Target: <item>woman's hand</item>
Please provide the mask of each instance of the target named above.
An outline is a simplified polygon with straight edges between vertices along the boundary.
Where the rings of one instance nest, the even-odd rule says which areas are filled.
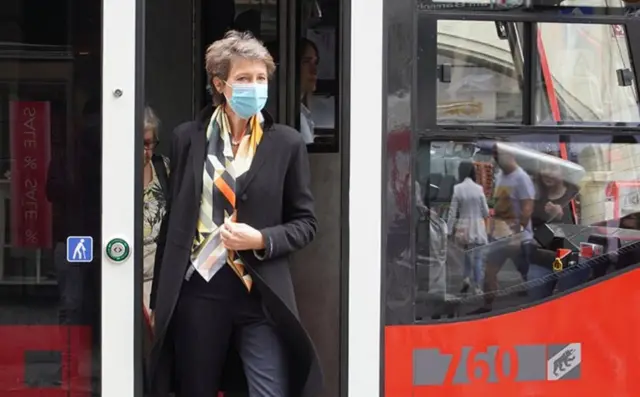
[[[228,249],[236,251],[251,250],[259,250],[264,248],[264,243],[262,234],[259,231],[248,225],[243,223],[236,223],[227,219],[222,227],[220,234],[224,246]]]

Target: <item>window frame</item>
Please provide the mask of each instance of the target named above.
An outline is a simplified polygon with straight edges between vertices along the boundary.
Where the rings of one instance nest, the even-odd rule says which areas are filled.
[[[418,108],[432,110],[421,113],[415,121],[418,130],[426,131],[463,125],[467,128],[479,130],[487,128],[496,128],[516,130],[525,126],[529,129],[544,131],[560,129],[565,130],[569,133],[586,129],[598,130],[605,128],[614,132],[623,132],[640,127],[640,121],[624,123],[613,121],[604,121],[613,125],[596,126],[587,124],[555,125],[546,125],[536,124],[536,85],[539,80],[539,68],[534,66],[540,61],[534,40],[537,36],[537,23],[548,23],[606,25],[620,25],[624,26],[626,44],[629,51],[630,66],[636,79],[634,86],[636,97],[640,97],[640,85],[637,78],[640,67],[640,41],[635,42],[629,39],[634,34],[640,37],[640,21],[629,17],[613,15],[597,15],[593,16],[557,14],[557,9],[553,15],[547,12],[535,13],[513,10],[500,13],[484,11],[471,12],[460,10],[439,10],[435,11],[420,11],[417,15],[417,37],[433,37],[432,41],[417,40],[416,66],[414,79],[417,83]],[[524,80],[522,90],[523,119],[521,123],[484,123],[480,124],[448,122],[444,123],[437,121],[437,80],[432,76],[437,76],[437,27],[440,20],[453,21],[475,21],[517,23],[523,23]]]

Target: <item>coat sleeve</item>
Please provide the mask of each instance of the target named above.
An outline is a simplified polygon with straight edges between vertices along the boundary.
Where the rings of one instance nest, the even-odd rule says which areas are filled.
[[[286,173],[283,192],[283,224],[259,230],[263,236],[265,244],[265,250],[257,255],[258,259],[266,260],[290,254],[308,245],[314,239],[317,229],[317,221],[314,211],[314,201],[310,188],[310,173],[307,149],[302,139],[297,139]]]
[[[178,190],[174,188],[177,183],[176,179],[178,173],[168,168],[167,171],[169,179],[168,188],[168,197],[166,197],[166,210],[158,236],[154,264],[154,274],[150,296],[150,310],[155,310],[159,281],[164,253],[171,210],[171,204]],[[179,157],[181,150],[178,127],[172,134],[172,139],[169,160],[165,163],[176,168],[181,163]]]

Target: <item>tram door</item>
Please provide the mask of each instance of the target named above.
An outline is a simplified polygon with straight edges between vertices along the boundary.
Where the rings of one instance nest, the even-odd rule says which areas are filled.
[[[136,298],[134,257],[139,254],[134,227],[140,197],[134,193],[142,159],[141,143],[137,142],[134,112],[136,101],[136,2],[116,0],[107,2],[74,0],[70,1],[11,0],[0,3],[0,218],[0,395],[25,396],[134,396],[135,381],[141,378],[141,368],[135,348],[141,301]]]

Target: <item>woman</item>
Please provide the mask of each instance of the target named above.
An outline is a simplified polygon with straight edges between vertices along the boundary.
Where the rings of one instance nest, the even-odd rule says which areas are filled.
[[[482,294],[483,276],[483,258],[479,247],[487,244],[486,220],[489,215],[489,211],[483,187],[476,183],[475,165],[470,161],[463,161],[459,164],[458,177],[459,183],[454,186],[452,199],[448,216],[448,228],[451,232],[457,244],[465,250],[465,257],[463,275],[463,292],[465,292],[473,285],[475,294]],[[473,272],[473,283],[469,280]]]
[[[146,106],[144,116],[144,165],[143,170],[144,176],[143,180],[144,186],[143,199],[144,205],[143,216],[143,301],[146,309],[149,310],[149,303],[153,277],[155,256],[158,237],[162,220],[166,212],[167,177],[169,166],[167,157],[154,154],[154,150],[159,142],[158,133],[160,122],[152,108]]]
[[[300,54],[300,68],[301,88],[300,123],[301,133],[306,144],[313,143],[315,138],[314,132],[315,124],[312,118],[312,114],[308,107],[308,97],[316,91],[317,75],[317,69],[319,61],[319,53],[316,44],[312,41],[303,37],[299,43],[298,54]]]
[[[570,224],[574,223],[569,204],[576,192],[568,189],[563,179],[562,171],[559,166],[549,163],[540,164],[539,182],[537,185],[537,197],[534,206],[532,220],[534,228],[545,223],[553,223]]]
[[[541,162],[537,186],[537,195],[534,205],[534,209],[532,217],[532,222],[534,230],[547,224],[563,224],[568,225],[575,224],[570,206],[570,202],[577,192],[567,187],[562,170],[558,165],[546,162]],[[586,268],[558,273],[556,277],[550,276],[555,273],[552,267],[554,256],[547,255],[544,260],[530,266],[528,280],[538,280],[529,289],[528,294],[531,301],[535,302],[552,295],[555,290],[564,291],[584,283],[589,279],[591,268]],[[540,279],[547,280],[540,283]]]
[[[170,204],[160,235],[151,303],[154,312],[156,341],[150,360],[150,384],[154,396],[167,397],[173,386],[180,397],[211,397],[221,390],[237,390],[245,378],[250,397],[304,397],[314,395],[322,386],[322,378],[314,346],[299,321],[289,266],[289,255],[312,242],[317,226],[309,184],[310,178],[306,147],[298,132],[286,126],[274,124],[271,117],[262,111],[268,96],[268,78],[276,69],[273,60],[264,46],[250,34],[231,31],[207,48],[205,64],[213,89],[213,108],[201,119],[178,126],[173,135],[170,183]]]

